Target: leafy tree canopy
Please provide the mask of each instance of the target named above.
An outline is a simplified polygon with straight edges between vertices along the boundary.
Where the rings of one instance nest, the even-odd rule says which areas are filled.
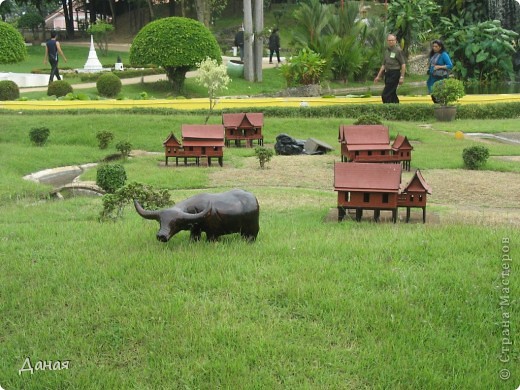
[[[141,29],[134,39],[130,51],[130,62],[134,65],[142,65],[153,64],[164,67],[186,67],[193,68],[208,57],[221,62],[221,53],[217,41],[208,29],[201,23],[193,19],[178,17],[170,17],[151,22]]]

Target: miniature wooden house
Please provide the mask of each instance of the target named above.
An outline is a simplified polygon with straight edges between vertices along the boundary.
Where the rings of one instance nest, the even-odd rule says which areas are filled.
[[[217,158],[220,166],[224,165],[223,164],[224,130],[222,125],[182,125],[181,131],[182,135],[182,145],[177,139],[172,132],[164,142],[166,165],[168,165],[168,157],[175,157],[177,166],[179,158],[183,158],[186,166],[188,158],[194,158],[197,166],[200,165],[200,158],[207,158],[208,166],[211,166],[211,158]]]
[[[424,179],[420,171],[418,169],[410,181],[402,190],[398,198],[398,207],[406,207],[407,210],[406,215],[406,222],[408,222],[410,218],[410,208],[421,208],[423,212],[423,224],[426,220],[426,212],[427,196],[432,194],[431,188]]]
[[[230,113],[222,115],[222,121],[225,131],[225,142],[226,146],[230,146],[232,140],[236,146],[241,146],[241,141],[245,141],[247,147],[252,147],[255,140],[257,141],[258,145],[263,145],[263,137],[262,133],[263,121],[263,113]]]
[[[373,162],[379,162],[381,156],[386,157],[392,155],[392,150],[389,144],[389,131],[387,127],[382,125],[340,125],[338,138],[341,145],[341,161]]]
[[[392,150],[394,155],[398,157],[402,164],[404,169],[410,171],[411,158],[411,154],[413,147],[408,140],[406,136],[398,134],[395,139],[392,145]]]
[[[341,144],[341,161],[353,162],[376,163],[403,163],[403,167],[408,170],[410,169],[411,155],[413,148],[406,137],[398,135],[392,146],[390,145],[389,132],[388,127],[381,125],[340,125],[338,139]]]
[[[380,210],[388,210],[392,211],[392,219],[395,224],[397,218],[398,204],[398,198],[401,180],[401,175],[402,169],[400,165],[394,164],[354,163],[336,163],[334,167],[334,185],[335,189],[338,193],[337,203],[338,211],[338,220],[341,221],[346,214],[346,210],[353,209],[356,211],[356,220],[360,221],[364,210],[374,210],[374,219],[379,220]]]

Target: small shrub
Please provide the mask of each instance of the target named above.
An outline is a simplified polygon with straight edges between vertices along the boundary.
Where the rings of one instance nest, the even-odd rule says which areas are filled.
[[[281,71],[289,87],[294,86],[302,85],[319,84],[326,70],[326,61],[318,54],[309,49],[304,48],[297,55],[290,58],[287,63],[281,66]]]
[[[18,85],[14,82],[10,80],[4,80],[0,81],[0,101],[4,101],[15,100],[19,98],[20,94]]]
[[[113,73],[105,73],[100,76],[96,83],[98,93],[102,96],[109,97],[113,97],[117,96],[120,92],[122,87],[122,83],[119,77],[118,77]]]
[[[114,133],[107,131],[99,131],[96,135],[98,142],[99,149],[106,149],[114,137]]]
[[[32,143],[37,146],[42,146],[46,143],[48,138],[50,134],[50,130],[46,127],[40,127],[36,128],[32,128],[29,133],[29,136]]]
[[[58,80],[50,83],[48,87],[47,94],[49,96],[63,97],[70,93],[73,93],[73,89],[72,87],[67,81],[63,80]]]
[[[475,146],[471,147],[463,149],[463,157],[464,163],[467,168],[471,170],[477,170],[484,166],[486,162],[489,157],[489,151],[487,147],[481,146]]]
[[[117,189],[121,188],[125,183],[127,178],[125,168],[120,164],[107,164],[105,165],[101,165],[97,170],[96,184],[104,190],[109,193],[115,193]]]
[[[265,163],[269,162],[274,154],[273,150],[260,146],[259,146],[255,148],[255,153],[257,158],[258,158],[261,170],[262,169],[264,169],[265,165]]]
[[[115,220],[121,217],[123,212],[124,207],[133,201],[133,199],[137,199],[144,208],[149,209],[158,209],[174,204],[171,200],[168,190],[164,189],[155,189],[154,187],[140,183],[132,182],[116,190],[114,194],[108,194],[104,195],[102,200],[103,204],[103,209],[100,216],[101,220]]]
[[[116,144],[116,148],[122,155],[125,159],[127,158],[130,153],[130,152],[132,149],[132,145],[130,142],[126,141],[121,141]]]
[[[362,115],[358,117],[358,118],[354,123],[354,125],[382,125],[383,123],[381,119],[378,115],[372,114],[365,114],[367,115]]]
[[[10,24],[6,23],[2,20],[0,20],[0,64],[10,64],[20,62],[26,59],[27,55],[27,49],[23,37],[17,29]],[[2,14],[4,17],[4,12],[8,9],[4,7]]]

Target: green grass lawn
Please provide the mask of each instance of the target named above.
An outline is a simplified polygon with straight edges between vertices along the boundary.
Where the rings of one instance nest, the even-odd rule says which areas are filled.
[[[257,242],[248,244],[235,235],[222,237],[219,242],[189,242],[189,232],[181,232],[165,244],[156,241],[157,222],[143,220],[128,206],[121,221],[100,224],[98,218],[102,205],[100,198],[76,197],[58,201],[45,197],[50,188],[20,179],[23,175],[46,168],[98,161],[114,151],[113,146],[118,140],[130,140],[135,149],[162,152],[162,142],[172,130],[179,136],[181,123],[200,123],[202,117],[181,115],[130,115],[107,114],[47,115],[2,113],[0,135],[0,295],[0,346],[0,385],[5,388],[108,388],[228,388],[429,389],[460,388],[513,389],[520,382],[518,351],[507,352],[510,361],[502,364],[504,339],[516,340],[518,329],[518,274],[515,267],[504,277],[504,247],[513,259],[518,259],[520,233],[509,223],[478,223],[441,219],[441,223],[411,224],[336,222],[325,218],[337,202],[332,185],[321,186],[302,180],[276,186],[266,185],[275,169],[247,168],[255,153],[250,149],[227,148],[223,167],[160,169],[161,155],[136,158],[123,162],[130,180],[170,189],[175,202],[202,191],[218,191],[233,188],[233,177],[224,183],[214,179],[222,172],[240,172],[235,183],[251,173],[266,177],[245,187],[257,195],[260,205],[260,232]],[[515,121],[466,121],[422,127],[420,123],[389,122],[392,136],[405,133],[414,145],[413,165],[421,170],[462,168],[461,151],[476,141],[453,139],[455,130],[491,132],[515,129]],[[269,146],[282,129],[298,138],[315,137],[336,146],[339,123],[351,123],[352,119],[265,119],[265,141]],[[70,361],[68,369],[19,372],[28,356],[35,368],[38,361]],[[28,130],[42,124],[52,129],[48,144],[40,148],[29,145]],[[112,131],[116,137],[109,150],[98,150],[95,135],[98,130]],[[511,172],[518,179],[518,163],[506,164],[491,158],[485,169]],[[518,146],[490,144],[491,155],[519,155]],[[501,306],[505,281],[510,288],[509,306]],[[498,377],[500,370],[509,369],[512,377],[505,382]],[[442,214],[444,205],[435,203],[428,207]],[[82,178],[95,179],[95,170],[89,170]],[[509,325],[504,323],[504,313],[510,316]],[[211,123],[219,123],[220,117],[211,117]]]

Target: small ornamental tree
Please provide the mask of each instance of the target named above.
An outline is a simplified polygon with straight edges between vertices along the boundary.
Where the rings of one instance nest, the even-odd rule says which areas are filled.
[[[7,64],[21,62],[27,57],[27,51],[23,37],[13,26],[2,21],[0,21],[0,64]]]
[[[269,162],[274,154],[273,150],[260,146],[259,146],[255,148],[255,154],[259,161],[260,167],[262,169],[264,169],[267,162]]]
[[[110,34],[116,29],[113,25],[102,20],[97,20],[94,24],[90,25],[88,29],[87,28],[87,33],[92,34],[93,38],[97,45],[103,56],[108,56],[108,41]]]
[[[226,89],[230,81],[230,78],[227,74],[226,67],[222,64],[218,65],[217,61],[208,57],[203,61],[197,65],[198,69],[198,74],[196,80],[201,86],[205,87],[208,91],[210,107],[209,108],[209,112],[204,123],[207,123],[214,107],[216,103],[216,97],[218,91]]]
[[[186,73],[208,57],[214,59],[220,64],[222,60],[220,48],[214,36],[203,24],[193,19],[178,17],[170,17],[153,21],[142,28],[133,40],[130,50],[130,61],[133,66],[142,66],[152,64],[163,67],[172,86],[174,93],[180,94],[183,89]]]

